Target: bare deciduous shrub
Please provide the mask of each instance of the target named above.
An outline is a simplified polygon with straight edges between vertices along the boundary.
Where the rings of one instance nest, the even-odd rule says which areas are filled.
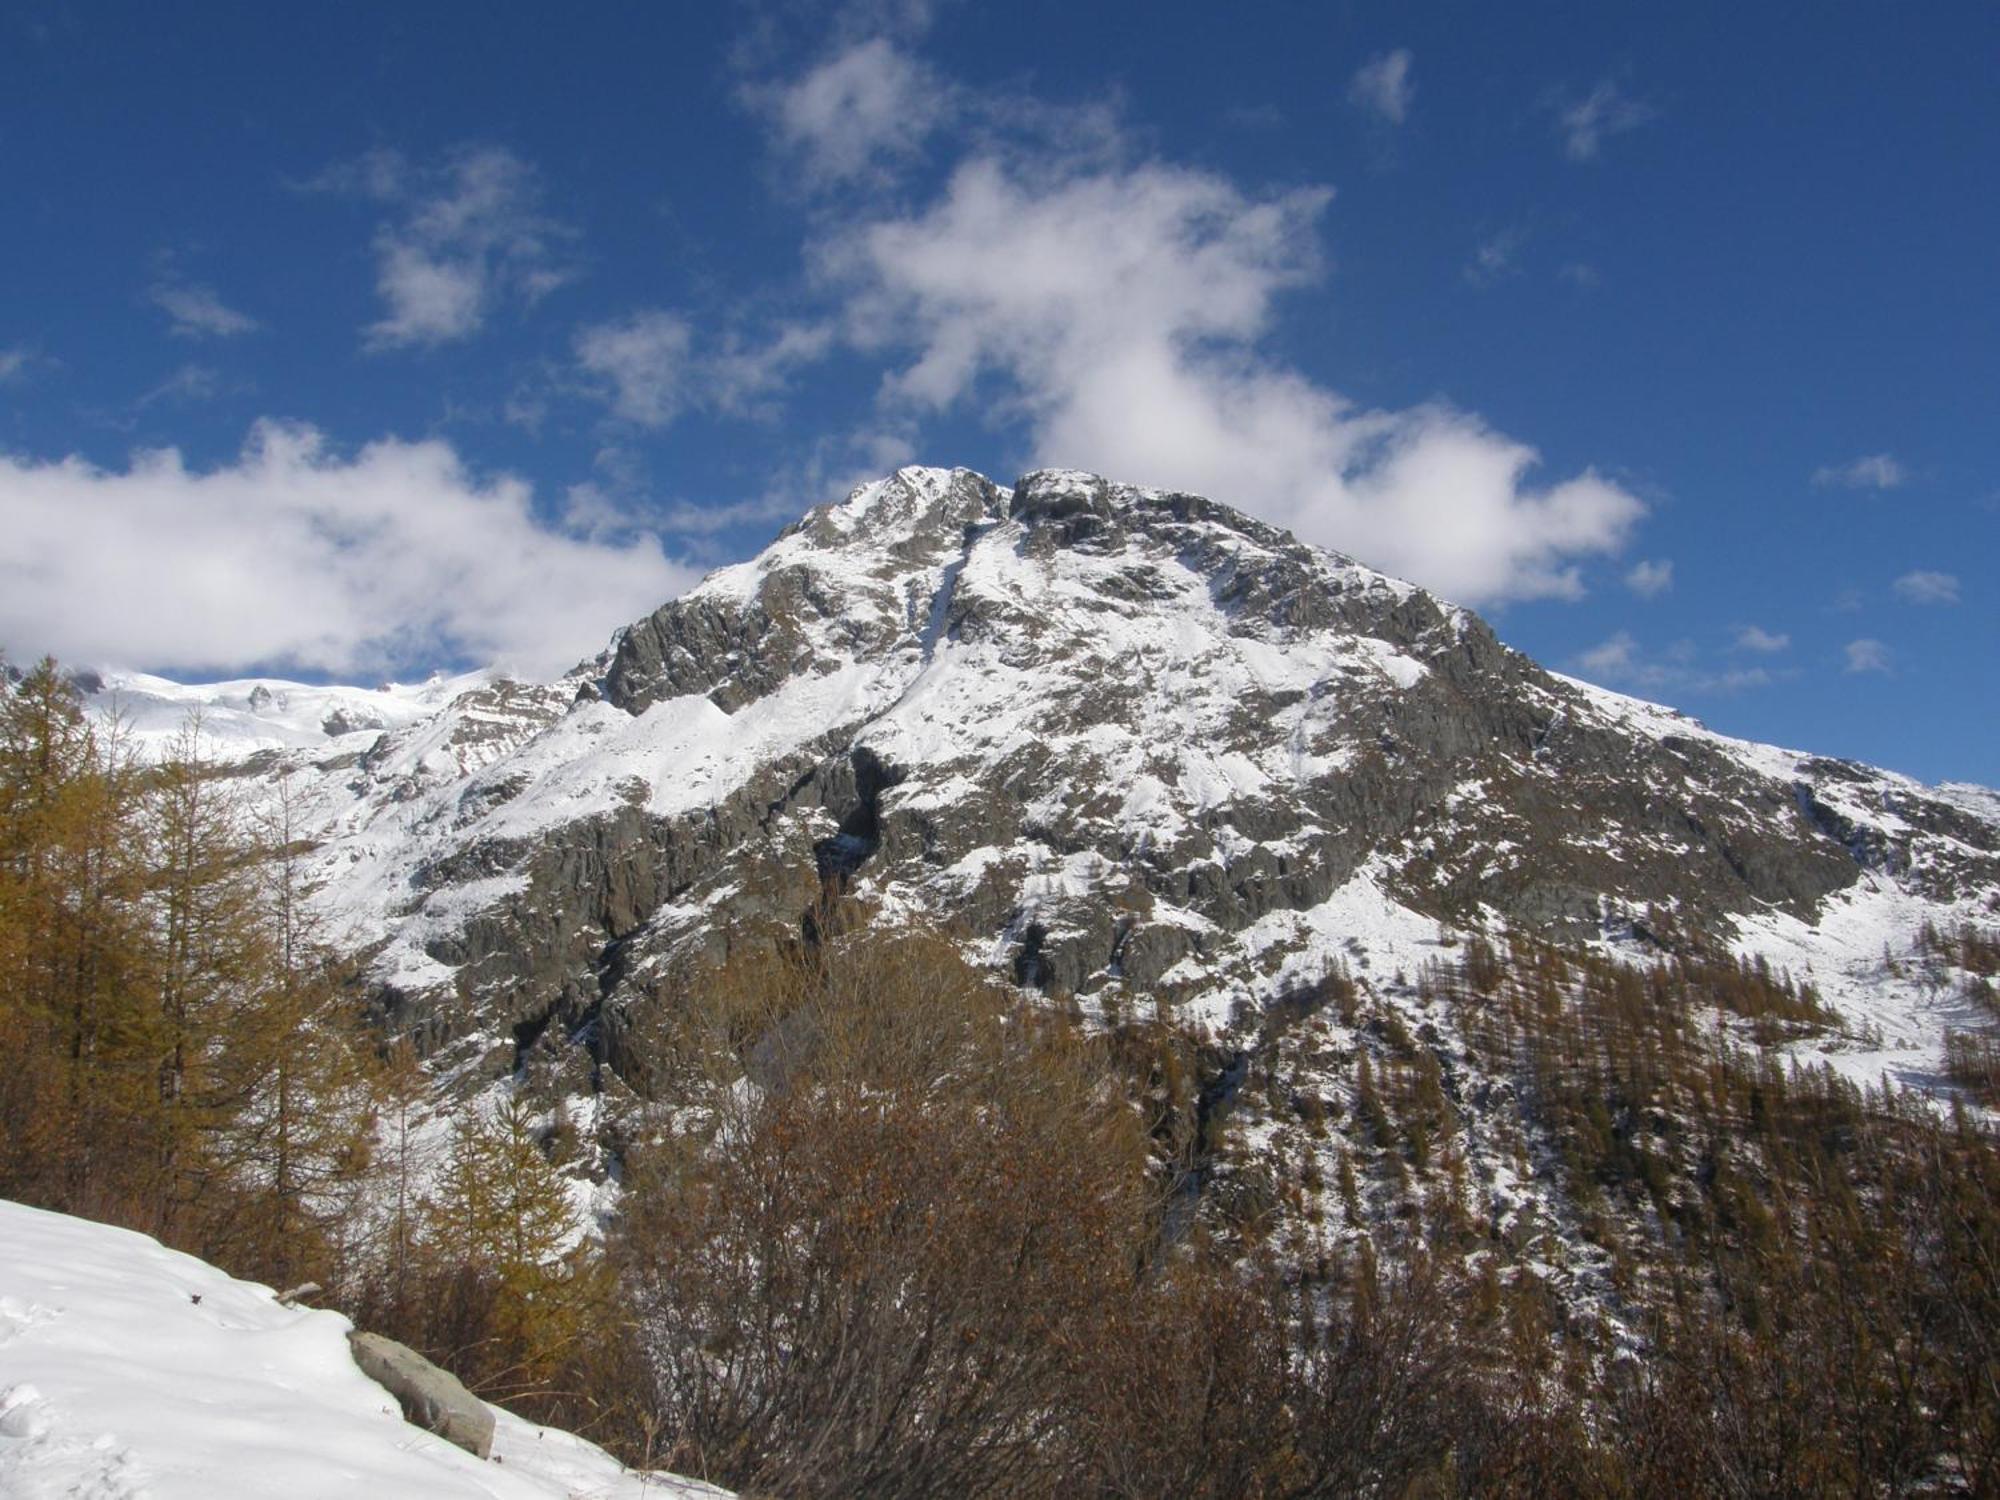
[[[968,969],[946,942],[908,935],[854,939],[825,952],[751,962],[722,977],[692,1025],[691,1044],[722,1064],[704,1098],[681,1113],[693,1130],[635,1163],[629,1222],[618,1252],[645,1339],[666,1451],[673,1462],[759,1492],[825,1495],[1020,1495],[1052,1492],[1072,1463],[1062,1424],[1127,1306],[1147,1225],[1144,1141],[1089,1045],[1059,1020],[1030,1010]]]

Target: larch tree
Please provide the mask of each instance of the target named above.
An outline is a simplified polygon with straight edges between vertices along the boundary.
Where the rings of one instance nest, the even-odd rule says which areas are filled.
[[[426,1256],[432,1276],[456,1285],[465,1323],[480,1334],[486,1357],[472,1355],[484,1389],[497,1394],[536,1390],[583,1333],[599,1282],[586,1257],[572,1257],[584,1227],[566,1182],[537,1140],[528,1110],[509,1092],[489,1114],[476,1106],[461,1110],[437,1188],[427,1205]]]
[[[371,1085],[377,1070],[355,1009],[347,1004],[346,968],[324,936],[307,899],[299,809],[290,777],[281,777],[251,823],[261,917],[266,936],[264,967],[228,1044],[241,1098],[215,1137],[237,1174],[246,1205],[237,1222],[246,1241],[244,1261],[272,1279],[335,1278],[354,1251],[355,1212],[367,1189],[377,1100]]]
[[[205,756],[199,718],[190,720],[150,779],[147,830],[157,948],[151,1011],[158,1106],[153,1148],[159,1221],[202,1220],[207,1198],[239,1185],[249,1162],[245,1143],[233,1129],[255,1104],[271,1042],[263,1006],[276,955],[253,855],[244,845],[241,809],[232,789]]]
[[[3,1170],[9,1190],[74,1209],[112,1211],[132,1121],[148,1102],[141,1009],[134,989],[151,944],[142,898],[144,867],[134,837],[138,778],[116,741],[93,730],[71,681],[48,659],[0,689],[0,1025],[19,1060],[0,1087],[11,1149]]]

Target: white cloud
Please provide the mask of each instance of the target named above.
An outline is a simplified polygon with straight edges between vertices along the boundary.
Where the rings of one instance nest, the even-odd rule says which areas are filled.
[[[822,358],[833,344],[837,332],[829,323],[785,323],[765,339],[750,339],[733,332],[716,341],[717,347],[702,348],[691,323],[676,313],[651,308],[580,330],[575,339],[576,356],[593,393],[619,417],[645,427],[664,427],[690,406],[742,416],[769,417],[776,413],[770,398],[783,391],[794,369]]]
[[[721,503],[707,504],[679,501],[662,508],[659,521],[661,530],[675,535],[705,537],[739,526],[774,526],[796,520],[802,509],[797,492],[785,486],[751,498]],[[816,494],[839,492],[831,487],[804,492]],[[881,468],[868,471],[875,477],[880,478]]]
[[[1891,489],[1901,486],[1907,478],[1906,471],[1899,461],[1886,452],[1857,458],[1848,463],[1821,467],[1813,474],[1813,484],[1818,487]]]
[[[1782,652],[1789,648],[1791,642],[1789,634],[1768,632],[1755,624],[1738,626],[1732,649],[1763,654],[1772,654]]]
[[[1960,601],[1960,583],[1957,576],[1942,572],[1926,570],[1914,570],[1896,578],[1893,587],[1898,596],[1906,602],[1919,605],[1957,605]]]
[[[1350,81],[1347,98],[1351,104],[1395,125],[1405,124],[1413,100],[1414,85],[1411,79],[1412,53],[1406,48],[1398,48],[1371,60],[1355,72]]]
[[[535,383],[523,381],[503,400],[501,411],[502,420],[532,436],[539,436],[548,414],[548,402]]]
[[[1600,81],[1584,98],[1558,106],[1558,124],[1564,139],[1565,154],[1573,161],[1590,161],[1599,157],[1604,138],[1637,128],[1656,117],[1657,112],[1650,104],[1627,97],[1613,80]]]
[[[741,528],[768,537],[779,524],[797,520],[805,506],[800,497],[837,497],[917,459],[917,454],[903,434],[883,431],[864,431],[845,436],[823,435],[795,458],[772,471],[761,493],[726,501],[692,501],[684,499],[648,506],[648,521],[673,538],[688,557],[721,564],[739,556],[718,540],[723,533]]]
[[[1637,596],[1647,599],[1657,598],[1672,588],[1674,573],[1674,565],[1671,559],[1638,561],[1624,576],[1625,586]]]
[[[852,222],[821,248],[821,276],[847,295],[847,336],[866,349],[908,351],[883,388],[887,411],[923,414],[978,400],[987,412],[1026,425],[1035,461],[1095,469],[1124,479],[1201,491],[1468,602],[1582,594],[1578,558],[1618,551],[1645,512],[1641,501],[1592,471],[1539,488],[1526,482],[1537,453],[1441,401],[1402,411],[1366,410],[1258,352],[1279,294],[1318,276],[1317,222],[1332,195],[1319,187],[1251,197],[1215,174],[1153,163],[1132,167],[1044,155],[1007,161],[981,154],[961,164],[936,200],[910,215]]]
[[[508,298],[530,305],[573,277],[558,251],[572,232],[540,213],[540,182],[532,166],[502,147],[459,147],[434,165],[420,166],[393,152],[377,152],[324,173],[310,187],[366,197],[394,207],[399,215],[376,231],[377,287],[387,314],[364,331],[364,344],[371,350],[434,345],[465,339],[480,330],[495,301]]]
[[[444,441],[379,440],[349,455],[336,452],[310,427],[263,422],[234,462],[192,471],[174,449],[136,454],[123,471],[100,469],[76,457],[50,463],[0,456],[0,620],[0,641],[21,657],[49,651],[73,662],[212,672],[262,664],[348,675],[433,666],[445,660],[491,661],[538,673],[560,671],[599,648],[613,629],[649,611],[693,580],[647,533],[612,535],[600,514],[590,535],[568,533],[536,519],[528,485],[515,477],[472,475]]]
[[[762,494],[723,506],[676,506],[669,509],[666,529],[683,534],[709,533],[732,525],[797,519],[801,511],[798,496],[840,496],[920,458],[905,432],[886,429],[858,431],[844,436],[822,435],[802,453],[776,471]]]
[[[214,399],[223,392],[223,382],[219,370],[192,362],[181,366],[159,383],[140,396],[134,403],[135,408],[144,409],[163,401],[202,402]]]
[[[20,344],[9,347],[0,347],[0,386],[21,385],[36,379],[45,372],[62,369],[62,361],[31,345]]]
[[[1591,676],[1604,681],[1622,681],[1629,677],[1639,659],[1639,643],[1629,632],[1621,630],[1603,642],[1580,653],[1575,661],[1576,666]]]
[[[682,405],[692,333],[685,319],[661,310],[643,310],[624,319],[583,329],[576,337],[577,360],[586,372],[600,381],[604,397],[615,414],[642,426],[659,428],[672,420]]]
[[[478,258],[442,258],[387,234],[378,238],[378,291],[390,308],[390,314],[367,328],[364,340],[371,349],[456,341],[472,334],[483,324],[488,273]]]
[[[1851,674],[1874,673],[1889,673],[1892,668],[1892,652],[1883,642],[1870,638],[1852,640],[1844,647],[1845,671]]]
[[[701,363],[704,397],[720,410],[749,415],[770,415],[765,399],[783,390],[793,370],[822,359],[833,346],[838,330],[826,322],[795,322],[782,325],[771,337],[763,341],[747,340],[734,334],[725,338],[720,349],[708,355]]]
[[[233,337],[254,331],[261,326],[256,319],[226,305],[212,287],[165,278],[155,283],[151,289],[151,299],[171,318],[171,332],[181,337]]]
[[[885,37],[875,36],[848,46],[785,88],[752,90],[750,99],[768,109],[782,144],[796,154],[812,180],[808,186],[832,186],[877,175],[887,164],[911,159],[953,110],[952,91],[925,65]]]
[[[1763,667],[1732,667],[1719,670],[1705,669],[1698,664],[1699,653],[1691,641],[1676,641],[1657,655],[1647,653],[1629,631],[1620,630],[1604,641],[1578,654],[1570,664],[1580,675],[1605,685],[1655,693],[1729,694],[1770,686],[1781,675]]]

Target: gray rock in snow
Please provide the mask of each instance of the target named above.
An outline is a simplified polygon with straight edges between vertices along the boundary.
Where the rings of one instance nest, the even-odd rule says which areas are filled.
[[[495,1426],[494,1413],[456,1378],[406,1346],[377,1334],[355,1331],[349,1333],[351,1352],[360,1370],[396,1398],[407,1420],[484,1459],[490,1455]]]

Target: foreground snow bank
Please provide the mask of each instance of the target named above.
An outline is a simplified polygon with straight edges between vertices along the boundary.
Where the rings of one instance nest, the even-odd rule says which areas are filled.
[[[353,1497],[485,1497],[489,1500],[690,1500],[723,1492],[663,1476],[641,1477],[582,1439],[497,1412],[493,1462],[484,1462],[402,1420],[394,1399],[359,1372],[348,1353],[346,1320],[333,1313],[281,1307],[270,1292],[131,1232],[0,1201],[0,1494],[18,1500],[63,1496],[80,1500]]]

